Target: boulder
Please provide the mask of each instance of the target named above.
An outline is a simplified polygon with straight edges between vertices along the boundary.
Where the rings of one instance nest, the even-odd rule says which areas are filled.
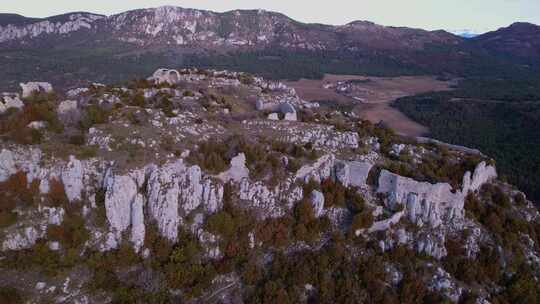
[[[24,107],[24,103],[22,102],[17,94],[4,94],[0,99],[0,114],[4,113],[6,111],[11,108],[21,109]]]
[[[373,164],[367,162],[349,161],[337,161],[335,167],[335,173],[336,179],[346,187],[350,186],[355,187],[367,187],[366,183],[369,173],[373,166]]]
[[[47,122],[43,121],[32,121],[34,122],[30,122],[27,126],[29,128],[37,130],[45,129],[47,126]]]
[[[57,113],[61,121],[65,124],[72,124],[76,123],[81,120],[81,115],[82,115],[78,107],[78,104],[76,100],[65,100],[67,101],[62,101],[59,105],[57,109]]]
[[[279,120],[279,116],[278,113],[272,113],[268,115],[268,119],[271,120],[275,120],[275,121]]]
[[[279,106],[279,111],[285,115],[285,116],[284,120],[289,121],[297,121],[297,113],[293,105],[289,103],[281,103]]]
[[[27,83],[20,83],[20,85],[22,89],[22,98],[27,98],[31,96],[35,93],[43,92],[46,93],[51,93],[53,92],[53,88],[51,84],[46,82],[29,82]]]
[[[231,180],[235,182],[240,182],[244,178],[249,177],[249,170],[246,166],[246,158],[244,153],[240,153],[235,157],[231,159],[230,169],[222,173],[217,177],[225,183]]]

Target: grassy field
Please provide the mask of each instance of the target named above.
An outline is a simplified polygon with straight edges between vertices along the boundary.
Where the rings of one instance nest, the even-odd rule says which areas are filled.
[[[401,97],[409,96],[432,91],[441,91],[449,89],[450,83],[446,81],[438,81],[435,77],[423,76],[377,77],[346,75],[336,75],[326,74],[323,79],[301,79],[297,81],[289,81],[285,84],[295,88],[300,97],[306,100],[318,100],[338,103],[344,106],[353,106],[354,111],[362,118],[375,123],[382,121],[398,133],[407,136],[420,136],[429,132],[426,127],[412,120],[395,108],[388,106],[395,100]],[[323,85],[329,83],[335,83],[339,81],[354,81],[354,91],[348,95],[338,93],[333,89],[324,89]],[[354,97],[361,98],[362,102],[357,101]]]

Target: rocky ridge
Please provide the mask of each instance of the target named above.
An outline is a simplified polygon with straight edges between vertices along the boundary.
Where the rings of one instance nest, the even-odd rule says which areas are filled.
[[[282,84],[236,72],[220,71],[160,69],[149,78],[117,86],[94,85],[61,94],[45,83],[22,85],[24,98],[11,93],[3,96],[17,96],[23,105],[14,107],[3,120],[21,122],[7,125],[17,129],[4,131],[0,147],[0,188],[6,201],[13,202],[11,209],[0,209],[2,228],[0,261],[11,262],[14,256],[46,251],[61,257],[86,258],[89,253],[98,264],[104,256],[122,253],[136,260],[159,263],[161,248],[172,248],[165,260],[175,269],[192,269],[187,265],[220,264],[245,249],[248,255],[261,253],[260,258],[272,264],[282,254],[293,259],[296,254],[316,254],[339,242],[334,235],[342,235],[351,260],[408,252],[426,259],[419,262],[426,274],[419,280],[429,290],[452,302],[457,302],[471,292],[484,300],[497,294],[489,285],[472,286],[452,268],[451,260],[461,251],[464,259],[475,259],[494,247],[503,259],[512,259],[515,253],[499,244],[500,233],[490,229],[498,224],[492,216],[479,216],[491,208],[502,214],[512,213],[521,230],[516,235],[527,240],[521,248],[526,266],[535,271],[540,268],[539,252],[534,228],[525,228],[540,221],[540,213],[519,191],[499,180],[493,162],[480,154],[444,146],[414,142],[335,110],[304,101],[291,89]],[[71,295],[79,302],[109,303],[112,298],[82,293],[84,282],[59,294],[47,294],[43,285],[58,284],[51,279],[30,293],[39,299],[49,298],[57,302]],[[259,107],[263,104],[286,105],[299,114],[296,119],[274,120],[267,117],[269,108]],[[236,276],[235,271],[226,270],[190,297],[201,299],[220,289],[223,275]],[[385,271],[397,285],[404,279],[404,268],[396,261],[384,260]],[[35,121],[44,121],[45,128],[38,130],[29,127]],[[431,171],[434,160],[437,167],[452,168],[451,172]],[[96,278],[96,274],[78,276],[87,284]],[[248,283],[240,277],[232,280],[238,287]],[[10,264],[1,265],[19,274],[21,270]],[[189,290],[188,283],[180,281],[178,289]],[[24,132],[30,132],[29,142],[22,141]],[[75,237],[73,230],[88,237]],[[114,275],[128,275],[125,269]],[[316,283],[311,290],[323,290]],[[458,247],[453,239],[464,240]],[[172,286],[166,294],[175,295]],[[245,227],[230,229],[245,222]],[[87,270],[92,265],[78,265]]]

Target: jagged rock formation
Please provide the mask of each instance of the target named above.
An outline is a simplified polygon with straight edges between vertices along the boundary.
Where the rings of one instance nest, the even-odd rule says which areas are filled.
[[[486,166],[485,162],[481,162],[476,168],[472,180],[470,178],[470,172],[466,173],[463,179],[463,188],[460,190],[454,190],[450,184],[444,183],[432,184],[425,182],[418,182],[411,179],[402,177],[384,170],[381,173],[378,183],[378,192],[388,194],[387,206],[392,209],[396,209],[398,205],[404,206],[410,221],[420,226],[427,224],[434,228],[438,227],[444,220],[445,222],[456,221],[463,217],[463,209],[465,197],[469,191],[476,191],[481,185],[497,176],[495,170],[492,166]]]
[[[264,270],[278,260],[318,258],[320,254],[334,255],[339,246],[347,264],[340,273],[362,261],[362,267],[376,267],[363,259],[384,252],[382,269],[389,277],[383,285],[393,291],[411,276],[398,259],[417,260],[416,255],[433,257],[415,264],[423,273],[416,279],[430,291],[456,303],[475,289],[462,282],[454,267],[462,264],[452,258],[476,260],[481,263],[495,255],[504,269],[513,255],[521,254],[530,267],[540,270],[537,237],[531,225],[540,219],[540,214],[522,194],[510,185],[498,181],[495,167],[486,163],[486,158],[457,147],[441,155],[439,146],[420,146],[397,137],[377,138],[372,125],[365,126],[356,119],[303,101],[282,83],[249,78],[245,73],[189,70],[179,71],[180,81],[163,69],[163,76],[130,83],[128,87],[94,85],[68,93],[70,100],[48,100],[50,115],[58,114],[58,120],[23,122],[23,130],[42,124],[63,123],[63,134],[46,128],[35,129],[46,142],[23,145],[11,138],[0,141],[0,196],[8,203],[0,207],[0,267],[18,255],[39,253],[61,258],[91,258],[89,265],[103,258],[125,255],[139,265],[127,271],[118,263],[123,280],[149,265],[159,267],[157,278],[148,274],[136,279],[161,286],[192,275],[216,278],[207,284],[222,290],[212,267],[243,260]],[[314,111],[318,118],[311,122],[267,120],[255,109],[260,96],[268,104]],[[455,186],[455,176],[439,172],[430,175],[422,165],[430,166],[441,159],[461,170],[473,162],[477,164],[473,172],[464,172],[461,185]],[[523,251],[515,253],[498,241],[507,226],[515,232],[506,238]],[[419,170],[418,175],[442,182],[429,183],[398,175],[404,169]],[[53,282],[45,278],[30,287],[42,296]],[[482,298],[493,292],[487,284],[480,285]],[[338,126],[334,121],[326,118],[331,112],[346,124]],[[87,125],[88,131],[80,129],[78,123],[87,123],[90,118],[101,122]],[[311,284],[311,296],[315,298],[321,285]],[[23,106],[32,108],[34,99],[24,99]],[[247,283],[239,277],[230,288]],[[90,277],[82,271],[77,273],[83,282]],[[346,284],[357,284],[356,272]],[[79,283],[72,293],[80,293],[83,283]],[[64,296],[54,294],[55,301],[65,300]],[[45,94],[33,98],[55,98]],[[6,115],[21,114],[12,109]]]
[[[316,190],[313,190],[310,198],[314,213],[315,217],[319,217],[322,215],[324,207],[324,194]]]
[[[0,43],[16,40],[32,39],[44,35],[63,35],[78,31],[82,29],[91,29],[94,22],[100,19],[104,18],[104,16],[86,13],[76,13],[63,16],[59,16],[51,18],[48,20],[38,21],[34,23],[30,23],[19,25],[9,24],[4,26],[0,26]]]
[[[10,24],[0,27],[0,42],[11,42],[45,37],[53,35],[58,36],[82,32],[88,35],[94,35],[100,32],[106,32],[116,39],[142,46],[148,46],[156,43],[181,46],[230,47],[228,48],[273,46],[291,47],[311,50],[336,49],[340,47],[339,35],[347,37],[343,41],[356,44],[369,44],[370,40],[367,34],[378,34],[380,38],[375,42],[378,48],[390,48],[405,47],[409,49],[421,49],[425,43],[458,43],[462,39],[449,33],[438,31],[431,32],[413,29],[385,27],[368,22],[356,21],[343,26],[331,26],[327,25],[313,26],[301,24],[281,14],[262,10],[238,10],[222,13],[182,8],[178,7],[165,6],[157,8],[135,10],[107,17],[88,13],[76,13],[39,20],[28,19],[22,24]]]
[[[157,223],[160,232],[170,240],[176,240],[179,225],[182,224],[182,216],[186,215],[200,206],[207,212],[215,212],[221,207],[223,194],[223,188],[221,184],[216,184],[208,177],[203,176],[201,170],[198,166],[187,167],[181,160],[177,162],[170,163],[151,172],[148,179],[148,209],[151,216]]]

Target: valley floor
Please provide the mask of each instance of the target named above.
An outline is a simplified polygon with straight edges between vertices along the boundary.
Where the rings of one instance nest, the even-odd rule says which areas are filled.
[[[326,74],[324,78],[320,80],[305,79],[287,82],[288,86],[295,88],[300,97],[306,100],[329,101],[335,102],[341,106],[352,107],[359,116],[373,123],[377,123],[381,121],[401,135],[417,137],[427,134],[429,129],[411,119],[397,109],[389,106],[393,101],[399,98],[434,91],[444,91],[450,89],[450,82],[437,80],[433,77],[425,76],[379,77],[372,77],[348,75],[336,75]],[[347,92],[339,92],[335,90],[325,88],[325,85],[337,84],[351,82],[355,87]]]

